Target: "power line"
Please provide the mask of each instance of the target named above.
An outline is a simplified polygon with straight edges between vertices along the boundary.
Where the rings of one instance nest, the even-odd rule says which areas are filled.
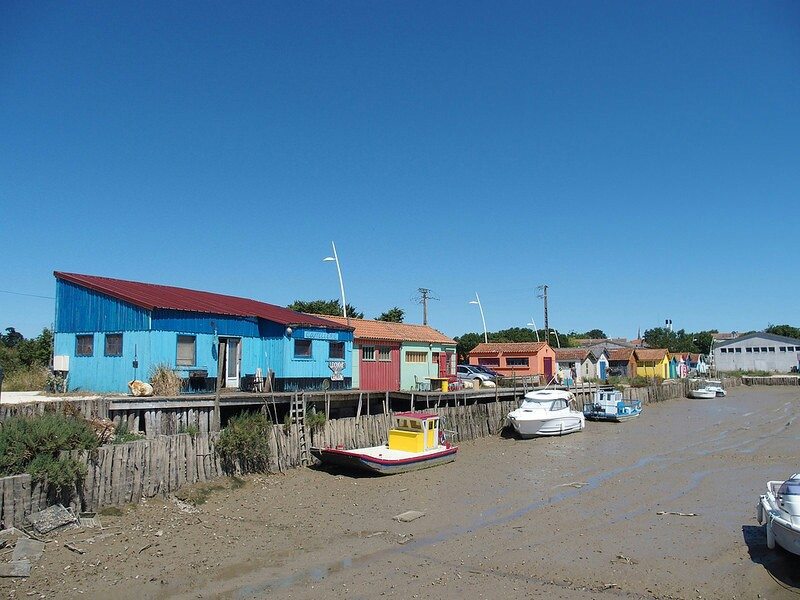
[[[0,293],[4,293],[9,294],[22,296],[31,297],[41,298],[54,300],[54,297],[34,294],[16,292],[7,290],[0,290]]]

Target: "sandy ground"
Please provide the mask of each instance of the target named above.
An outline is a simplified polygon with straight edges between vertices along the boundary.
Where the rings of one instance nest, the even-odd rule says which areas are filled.
[[[100,398],[105,396],[87,394],[88,395],[48,395],[42,392],[36,391],[3,391],[0,394],[0,404],[19,404],[35,402],[64,401],[74,401],[94,399]]]
[[[622,424],[590,423],[585,431],[561,438],[526,440],[493,437],[463,444],[454,464],[388,477],[355,477],[312,469],[247,479],[243,487],[215,491],[195,514],[183,513],[173,501],[151,501],[125,510],[123,516],[103,516],[104,529],[63,532],[55,537],[29,579],[0,580],[0,594],[18,598],[331,598],[538,598],[602,600],[636,598],[797,598],[800,594],[800,557],[766,549],[763,529],[754,521],[757,498],[768,479],[780,479],[800,470],[800,388],[735,388],[727,399],[675,401],[649,406],[638,420]],[[427,514],[411,523],[397,523],[391,517],[411,508]],[[63,548],[66,541],[86,551],[82,556]],[[697,516],[659,515],[659,511],[693,513]]]

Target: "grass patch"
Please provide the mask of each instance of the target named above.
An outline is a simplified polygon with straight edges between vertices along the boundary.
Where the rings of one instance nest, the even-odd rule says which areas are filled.
[[[3,381],[3,389],[6,391],[43,391],[47,386],[49,371],[44,367],[33,365],[35,366],[26,367],[7,373]]]
[[[216,492],[240,489],[246,485],[246,481],[240,477],[232,476],[215,482],[199,483],[182,488],[175,493],[175,497],[194,506],[198,506],[206,503],[210,496]]]
[[[137,432],[130,431],[128,427],[127,421],[121,421],[116,427],[114,435],[113,444],[120,444],[128,442],[141,440],[145,438],[144,435]]]
[[[97,511],[98,516],[115,517],[120,517],[124,515],[124,509],[117,507],[104,507]]]

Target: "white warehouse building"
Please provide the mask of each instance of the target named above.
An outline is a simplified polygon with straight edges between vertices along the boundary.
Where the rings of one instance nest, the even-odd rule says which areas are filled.
[[[800,363],[800,340],[766,333],[752,333],[737,338],[716,343],[713,348],[714,363],[717,371],[721,372],[741,370],[746,371],[765,371],[785,373],[798,370]]]

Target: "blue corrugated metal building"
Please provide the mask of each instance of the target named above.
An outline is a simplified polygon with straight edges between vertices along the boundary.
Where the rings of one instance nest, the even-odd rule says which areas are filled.
[[[94,276],[56,272],[56,312],[54,338],[54,368],[67,370],[69,391],[126,392],[128,382],[136,378],[147,381],[155,365],[167,365],[184,380],[186,391],[212,389],[218,373],[218,357],[222,357],[222,387],[238,388],[258,372],[264,377],[272,370],[276,391],[351,388],[352,366],[347,359],[352,355],[353,329],[331,321],[254,300],[194,290]]]

